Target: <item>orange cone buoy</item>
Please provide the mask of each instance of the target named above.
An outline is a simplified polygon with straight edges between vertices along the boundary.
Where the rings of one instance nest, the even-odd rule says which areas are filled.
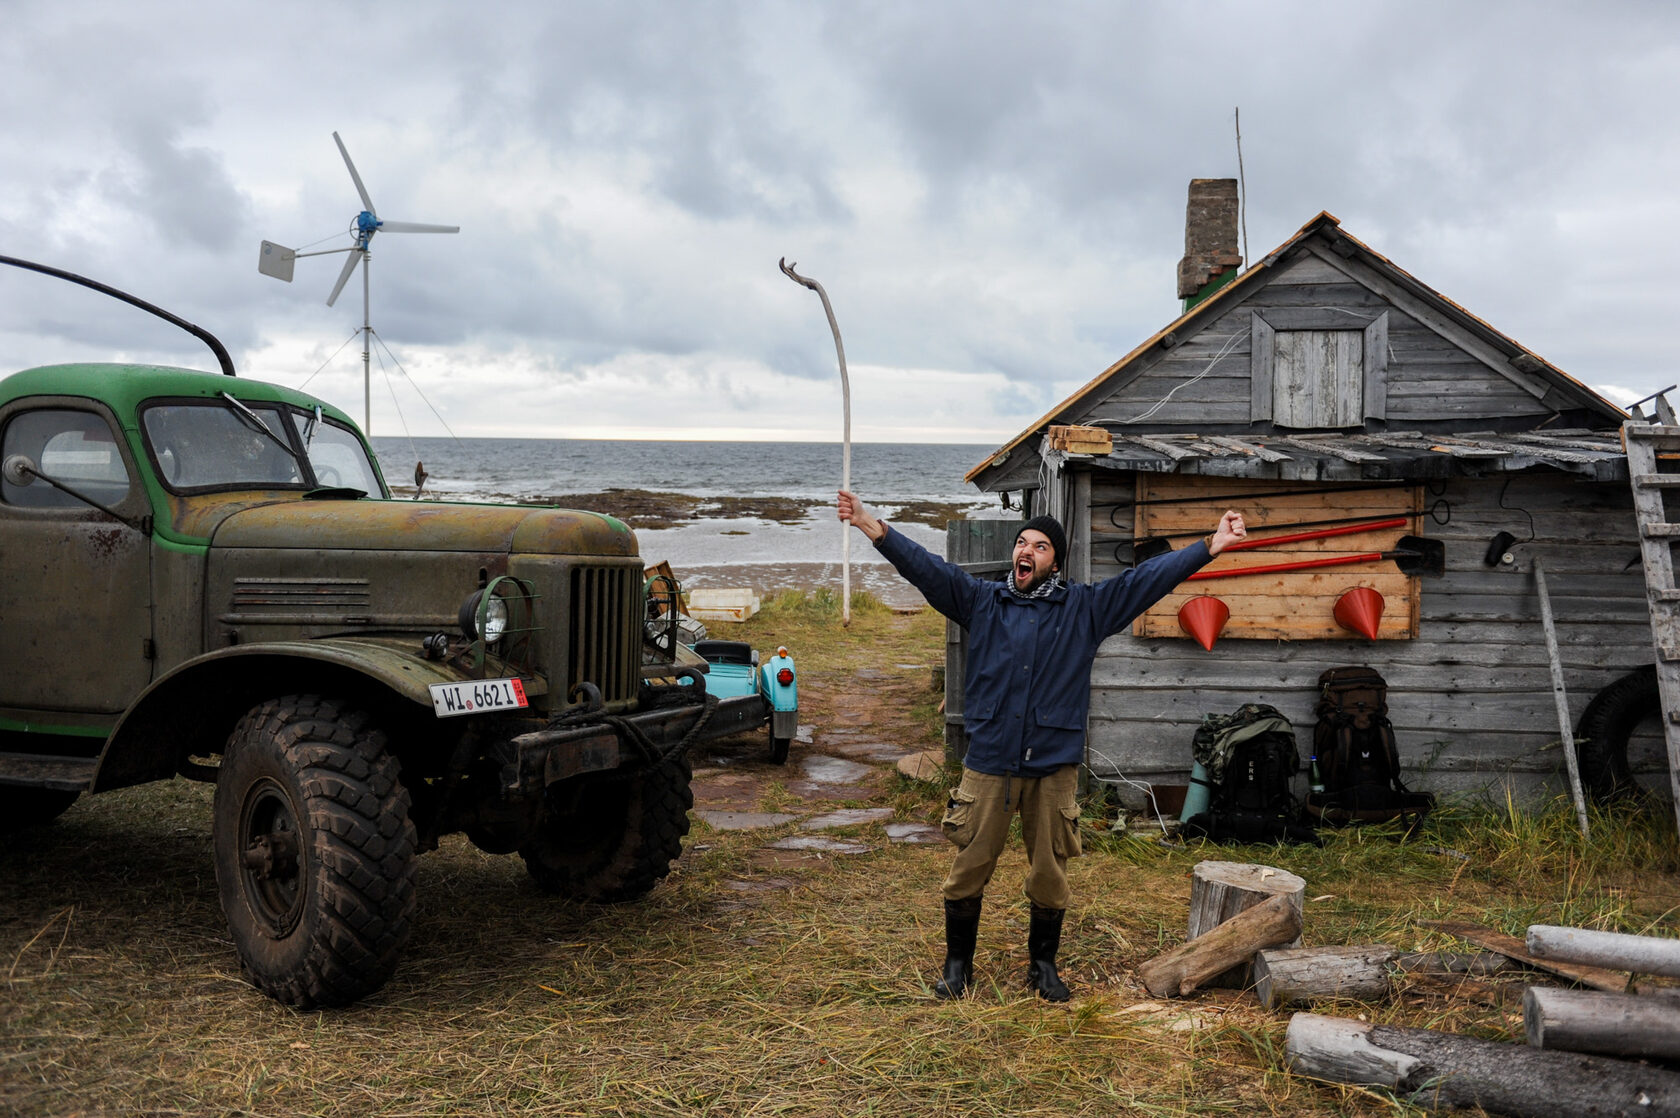
[[[1181,628],[1200,644],[1206,650],[1211,651],[1230,615],[1229,607],[1219,598],[1208,595],[1201,595],[1190,599],[1178,610],[1178,618]]]
[[[1373,640],[1377,639],[1379,626],[1385,603],[1383,595],[1370,587],[1355,587],[1343,593],[1337,600],[1334,607],[1334,616],[1338,624]]]

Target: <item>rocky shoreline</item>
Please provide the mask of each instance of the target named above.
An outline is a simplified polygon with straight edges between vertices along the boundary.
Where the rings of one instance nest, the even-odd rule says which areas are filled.
[[[666,529],[705,519],[756,519],[789,525],[832,516],[832,504],[800,498],[768,496],[724,496],[704,497],[684,493],[610,487],[600,492],[545,495],[492,494],[487,500],[577,509],[611,515],[636,529]],[[891,520],[942,529],[947,521],[962,518],[974,505],[955,502],[917,501],[902,505],[882,503],[879,511]],[[395,486],[392,493],[398,497],[413,497],[412,486]],[[447,500],[450,496],[435,497],[426,493],[425,498]]]

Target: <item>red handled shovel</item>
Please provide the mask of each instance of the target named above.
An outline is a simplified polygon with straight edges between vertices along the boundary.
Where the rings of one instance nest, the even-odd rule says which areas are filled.
[[[1403,535],[1397,542],[1397,547],[1391,550],[1342,555],[1212,571],[1201,571],[1189,576],[1186,581],[1193,581],[1307,570],[1380,561],[1393,561],[1402,574],[1437,576],[1444,574],[1444,545],[1441,541]],[[1281,537],[1249,545],[1256,546],[1278,542]]]

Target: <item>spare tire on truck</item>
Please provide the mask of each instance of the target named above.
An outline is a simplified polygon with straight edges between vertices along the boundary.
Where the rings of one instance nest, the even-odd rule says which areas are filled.
[[[639,767],[577,777],[548,786],[543,819],[534,837],[519,851],[535,883],[545,891],[579,900],[613,903],[635,899],[651,890],[681,853],[681,841],[690,828],[688,812],[693,804],[690,763],[683,755],[651,767]]]
[[[1583,786],[1596,802],[1607,803],[1641,797],[1646,793],[1635,779],[1628,758],[1629,741],[1640,724],[1648,719],[1658,719],[1660,735],[1661,700],[1654,664],[1613,681],[1596,694],[1583,713],[1577,728],[1577,752]]]

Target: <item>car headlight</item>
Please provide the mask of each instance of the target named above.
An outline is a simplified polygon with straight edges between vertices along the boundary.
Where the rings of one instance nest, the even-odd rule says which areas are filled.
[[[465,636],[470,640],[482,640],[487,644],[495,644],[508,628],[509,612],[507,604],[502,598],[481,589],[472,594],[462,605],[459,614],[459,624]]]

